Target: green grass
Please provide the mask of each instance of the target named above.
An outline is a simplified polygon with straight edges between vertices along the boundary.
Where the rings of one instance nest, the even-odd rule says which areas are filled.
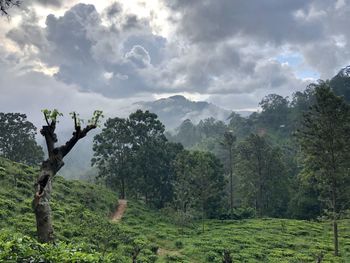
[[[53,219],[57,243],[50,245],[40,245],[35,240],[35,220],[31,205],[34,190],[33,183],[38,173],[37,169],[0,158],[0,262],[131,262],[132,255],[137,249],[141,249],[138,259],[138,263],[190,262],[197,263],[214,262],[222,262],[222,252],[228,250],[235,262],[316,262],[317,255],[324,254],[324,262],[350,262],[350,220],[340,221],[340,247],[341,257],[335,258],[333,254],[332,234],[330,222],[315,222],[281,219],[255,219],[230,221],[208,220],[204,222],[205,230],[203,233],[201,222],[194,223],[190,226],[182,228],[174,224],[172,216],[167,216],[163,213],[146,208],[141,202],[129,201],[125,216],[118,224],[109,222],[109,216],[115,208],[117,201],[116,194],[103,187],[82,182],[66,180],[59,176],[54,179],[52,202]]]

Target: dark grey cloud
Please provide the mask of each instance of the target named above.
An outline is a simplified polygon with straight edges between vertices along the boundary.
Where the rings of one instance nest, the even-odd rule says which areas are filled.
[[[122,10],[122,6],[117,2],[115,2],[109,6],[106,10],[106,15],[109,19],[113,19],[114,17],[119,16]]]
[[[166,40],[152,34],[151,29],[144,20],[133,19],[130,15],[123,16],[115,23],[109,26],[103,25],[101,16],[93,5],[77,4],[60,17],[49,15],[46,20],[46,29],[25,21],[17,28],[10,31],[7,36],[21,46],[32,46],[39,50],[37,55],[43,63],[51,67],[58,67],[59,71],[55,75],[56,79],[68,84],[78,85],[82,91],[89,91],[98,92],[106,96],[115,97],[135,95],[154,88],[146,82],[141,72],[145,67],[150,66],[153,60],[160,61],[162,48]],[[129,24],[125,27],[125,18]],[[115,8],[115,3],[111,8]]]
[[[306,41],[319,38],[322,34],[322,29],[316,21],[302,21],[297,18],[296,13],[309,10],[311,1],[297,0],[280,1],[278,0],[263,0],[259,1],[249,0],[244,1],[230,0],[223,0],[219,2],[214,0],[202,1],[198,0],[192,1],[179,1],[167,0],[166,3],[175,11],[181,14],[179,22],[179,32],[186,35],[190,40],[197,42],[220,42],[227,38],[231,38],[236,35],[244,35],[256,41],[260,40],[278,44],[290,41]]]
[[[350,63],[349,45],[350,41],[350,31],[347,29],[350,15],[350,6],[346,0],[333,1],[329,0],[315,0],[311,1],[295,0],[282,1],[274,0],[248,1],[224,0],[219,2],[214,0],[201,1],[165,0],[165,2],[173,12],[177,12],[179,19],[171,21],[177,25],[177,32],[185,37],[195,45],[205,45],[222,43],[234,39],[241,39],[247,43],[257,43],[261,45],[269,45],[273,48],[282,49],[287,47],[302,55],[306,64],[320,73],[322,78],[329,78],[340,68]],[[259,48],[254,51],[259,54]]]
[[[44,6],[49,6],[60,7],[62,6],[64,1],[62,0],[34,0],[34,2],[36,2]]]
[[[345,1],[317,0],[306,1],[302,0],[263,0],[259,1],[217,0],[194,1],[176,0],[163,0],[171,12],[171,26],[175,33],[166,38],[156,34],[150,19],[141,18],[135,14],[126,12],[118,2],[114,2],[102,12],[98,13],[93,5],[79,4],[66,11],[63,16],[49,15],[46,20],[46,27],[40,27],[35,12],[26,12],[20,25],[6,34],[8,38],[14,41],[23,52],[22,57],[12,56],[12,60],[19,64],[22,70],[27,72],[35,67],[27,61],[38,61],[50,67],[57,67],[56,81],[76,87],[81,92],[94,93],[113,98],[127,98],[154,94],[183,92],[207,94],[211,100],[232,107],[253,108],[267,93],[278,93],[286,96],[297,90],[303,90],[307,84],[307,80],[298,78],[298,68],[316,72],[323,78],[331,77],[340,67],[350,64],[350,32],[348,28],[350,13],[350,7]],[[289,55],[300,57],[299,65],[295,65],[287,59]],[[282,56],[287,58],[283,62],[278,58]]]

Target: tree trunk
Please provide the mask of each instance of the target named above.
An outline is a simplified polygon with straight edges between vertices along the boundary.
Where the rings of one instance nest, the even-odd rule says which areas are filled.
[[[125,199],[125,179],[123,178],[121,178],[121,198],[124,199]]]
[[[338,234],[337,215],[337,192],[336,194],[337,186],[336,188],[337,184],[335,177],[335,173],[336,169],[334,167],[334,173],[332,179],[332,197],[333,215],[333,229],[334,247],[334,255],[337,256],[339,255],[339,251]]]
[[[232,218],[233,212],[233,179],[232,162],[232,146],[230,146],[229,153],[230,163],[229,161],[230,165],[230,212]]]
[[[39,242],[45,243],[52,242],[54,239],[54,234],[53,236],[54,231],[53,229],[51,215],[50,199],[50,195],[46,190],[44,194],[40,199],[34,199],[34,202],[38,202],[34,205],[34,210],[36,218],[37,229],[37,233]],[[51,187],[51,180],[47,185],[47,190]]]
[[[36,219],[37,230],[38,240],[43,243],[53,242],[54,238],[54,232],[52,224],[52,219],[51,212],[50,201],[52,190],[52,179],[56,173],[54,167],[60,167],[64,166],[62,161],[58,166],[53,166],[49,159],[42,164],[41,169],[41,174],[38,179],[35,190],[36,192],[33,202],[33,207]]]
[[[41,163],[40,175],[35,184],[35,193],[32,205],[35,214],[36,220],[38,240],[43,243],[53,242],[54,238],[54,229],[53,229],[51,212],[50,201],[52,190],[52,181],[57,172],[62,168],[64,164],[63,159],[80,139],[86,136],[87,133],[92,129],[96,128],[96,125],[89,125],[82,130],[80,126],[77,125],[76,117],[74,114],[75,126],[75,132],[73,132],[72,138],[63,145],[59,147],[54,147],[54,145],[57,141],[57,137],[55,133],[56,123],[54,119],[50,124],[45,114],[45,118],[48,125],[43,127],[40,132],[45,138],[49,158]]]
[[[338,238],[338,226],[336,218],[334,218],[333,221],[333,228],[334,244],[334,254],[335,256],[339,256]]]

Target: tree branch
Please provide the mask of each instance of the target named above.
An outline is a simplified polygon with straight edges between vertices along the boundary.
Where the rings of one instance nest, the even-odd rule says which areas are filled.
[[[54,145],[57,141],[57,135],[55,134],[56,122],[52,120],[51,124],[47,125],[48,126],[43,126],[40,132],[45,138],[47,148],[49,157],[50,159],[53,155],[54,149]]]
[[[89,131],[96,128],[98,126],[94,125],[87,125],[82,131],[80,126],[76,126],[75,128],[75,132],[73,132],[73,135],[71,139],[65,143],[66,144],[56,149],[54,149],[58,151],[62,154],[62,158],[67,155],[78,141],[86,136]]]

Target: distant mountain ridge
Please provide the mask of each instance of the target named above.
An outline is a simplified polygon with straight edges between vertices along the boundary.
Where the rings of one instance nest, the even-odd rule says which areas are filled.
[[[207,118],[212,117],[219,120],[226,121],[230,115],[231,111],[221,108],[211,103],[203,101],[192,101],[181,95],[177,95],[166,98],[159,99],[155,101],[149,101],[145,102],[143,101],[135,103],[134,105],[137,106],[143,110],[148,110],[157,114],[160,119],[167,129],[173,129],[179,126],[184,120],[189,119],[193,122],[196,123],[203,119]]]
[[[176,95],[166,98],[164,98],[153,101],[145,101],[137,102],[133,104],[128,115],[138,109],[147,110],[157,114],[161,122],[165,125],[165,130],[170,131],[176,129],[184,120],[189,119],[194,123],[198,123],[199,121],[210,117],[227,122],[232,111],[227,110],[205,101],[192,101],[181,95]],[[93,155],[92,146],[94,133],[93,133],[77,144],[70,155],[65,160],[66,164],[60,172],[64,177],[77,179],[87,177],[87,174],[92,174],[97,172],[91,170],[90,161]],[[244,111],[238,113],[245,117],[252,112]],[[69,138],[71,132],[70,130],[60,136]],[[74,154],[74,152],[79,152],[79,154]],[[110,116],[113,118],[116,116]]]

